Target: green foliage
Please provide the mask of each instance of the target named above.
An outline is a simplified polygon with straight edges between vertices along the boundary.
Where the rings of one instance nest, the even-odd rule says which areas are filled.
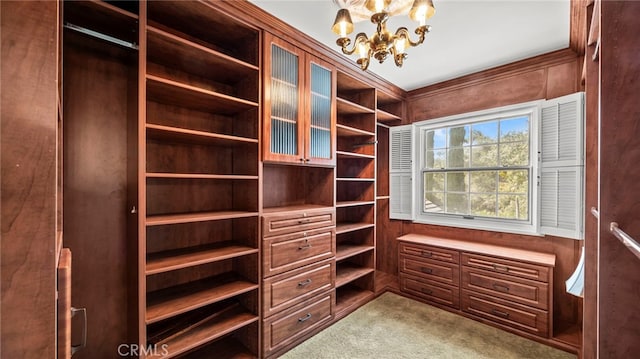
[[[483,132],[475,129],[469,131],[469,126],[448,128],[447,148],[442,150],[427,150],[427,168],[437,169],[441,168],[456,169],[460,167],[461,171],[442,171],[425,173],[425,211],[524,220],[528,219],[529,169],[509,169],[509,167],[529,165],[529,137],[527,132],[508,132],[501,135],[499,141],[496,134]],[[473,171],[463,171],[469,167],[475,168],[490,167],[502,167],[502,170]],[[435,142],[434,131],[428,131],[427,142],[433,146]]]

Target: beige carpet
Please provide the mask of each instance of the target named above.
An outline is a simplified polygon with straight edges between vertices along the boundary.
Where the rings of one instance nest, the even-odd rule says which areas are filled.
[[[519,359],[523,358],[540,359],[575,359],[576,356],[506,332],[498,329],[428,305],[388,292],[367,304],[335,324],[306,341],[282,356],[283,359],[335,359],[339,358],[352,359],[405,358],[464,359],[468,358],[491,359]]]

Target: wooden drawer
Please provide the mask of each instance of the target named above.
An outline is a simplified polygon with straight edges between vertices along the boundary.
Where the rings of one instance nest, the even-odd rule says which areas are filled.
[[[400,276],[400,289],[404,292],[424,299],[431,302],[458,309],[460,308],[460,300],[459,289],[460,288],[421,278],[415,277],[401,273]]]
[[[327,208],[289,212],[280,214],[266,215],[263,216],[263,237],[267,237],[289,233],[305,231],[317,228],[328,227],[335,227],[335,208]]]
[[[498,273],[507,274],[519,277],[545,282],[549,282],[549,267],[539,265],[499,258],[495,258],[476,254],[466,253],[462,253],[462,264],[466,266],[483,269],[489,271]]]
[[[330,322],[333,318],[335,303],[335,291],[328,292],[310,300],[264,320],[263,329],[264,334],[263,339],[263,345],[264,357],[268,356],[272,353],[288,345],[294,344],[298,340],[313,332],[315,329],[319,329],[326,323]]]
[[[459,255],[458,251],[444,249],[442,248],[425,245],[422,245],[410,243],[400,242],[399,247],[400,254],[404,254],[434,260],[446,262],[454,264],[459,264]]]
[[[495,298],[463,290],[462,293],[462,310],[466,312],[506,326],[544,337],[549,337],[549,315],[547,311],[520,305]]]
[[[549,284],[521,278],[467,267],[462,267],[462,288],[501,298],[526,305],[533,306],[541,309],[548,310],[549,304]]]
[[[421,258],[417,258],[401,255],[400,258],[400,269],[402,272],[423,278],[442,282],[443,283],[454,286],[459,286],[459,268],[457,265]]]
[[[263,283],[263,316],[267,317],[296,304],[335,286],[335,260],[327,260],[322,262],[304,267],[282,274],[265,279]]]
[[[335,256],[335,228],[323,228],[313,230],[293,233],[280,236],[265,238],[263,244],[263,275],[267,277]]]

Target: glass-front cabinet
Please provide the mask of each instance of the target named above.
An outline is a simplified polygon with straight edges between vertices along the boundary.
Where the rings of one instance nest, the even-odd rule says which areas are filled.
[[[335,165],[335,130],[336,112],[335,108],[336,72],[333,66],[314,57],[278,38],[266,34],[266,59],[264,69],[265,83],[263,157],[264,162],[295,163],[305,165],[314,165],[331,166]]]

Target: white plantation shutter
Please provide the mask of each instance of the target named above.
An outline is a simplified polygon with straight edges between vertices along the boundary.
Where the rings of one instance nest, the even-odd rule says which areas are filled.
[[[541,121],[541,141],[540,158],[541,162],[540,177],[540,229],[542,233],[546,234],[579,239],[583,238],[584,160],[584,109],[583,92],[570,95],[547,101],[542,105]]]
[[[583,213],[582,196],[583,168],[580,166],[570,166],[566,167],[546,168],[541,169],[540,180],[540,216],[541,232],[547,234],[578,239],[582,239],[582,219]]]
[[[546,101],[542,106],[541,127],[541,146],[540,150],[541,154],[542,167],[575,166],[579,166],[583,165],[584,150],[583,142],[584,134],[584,118],[583,114],[584,110],[583,93],[574,94]]]
[[[413,219],[412,210],[413,197],[412,184],[412,173],[413,133],[411,124],[404,126],[399,126],[390,128],[390,193],[390,219],[403,219],[408,220]]]

